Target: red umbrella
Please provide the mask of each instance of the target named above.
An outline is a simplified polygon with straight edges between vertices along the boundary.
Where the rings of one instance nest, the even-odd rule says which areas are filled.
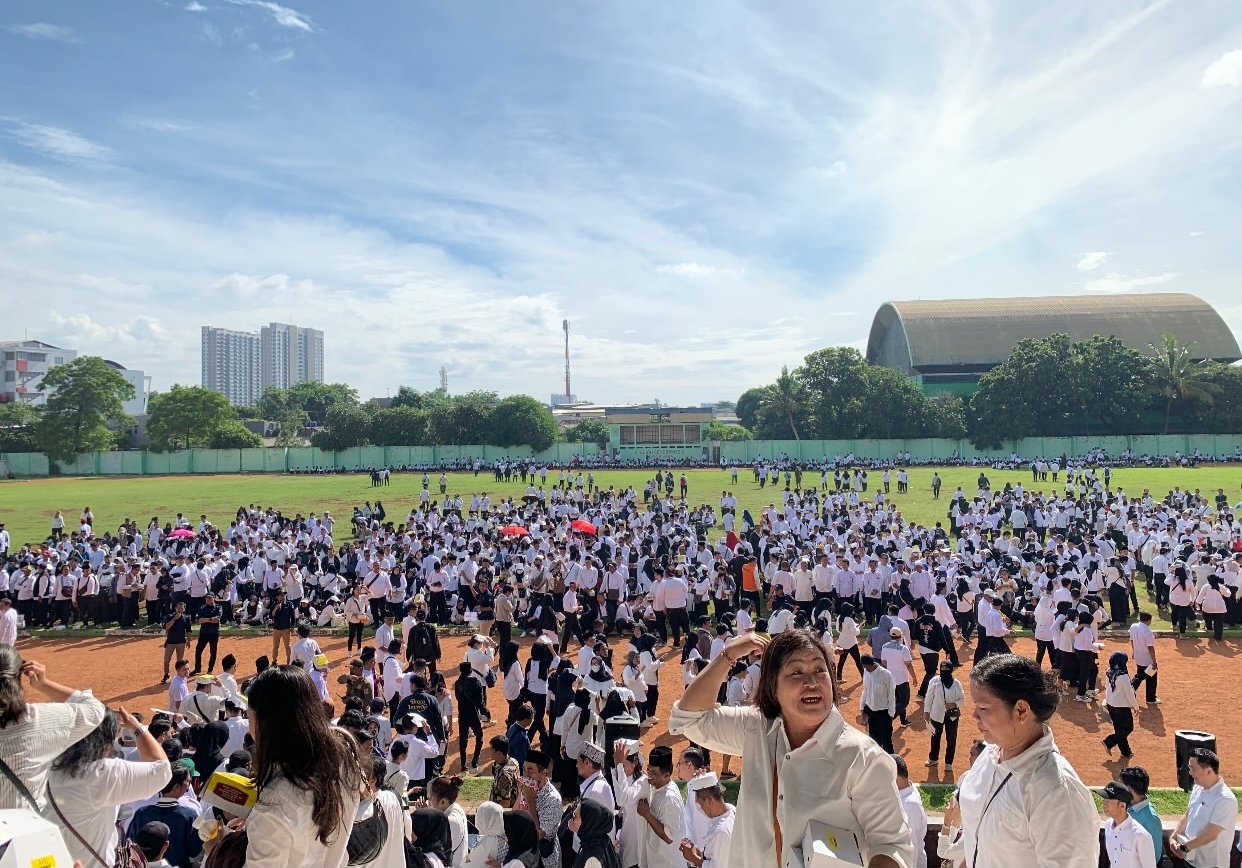
[[[524,527],[516,525],[511,525],[500,528],[500,534],[508,536],[522,536],[529,535],[529,530]]]
[[[172,531],[169,535],[172,538],[194,538],[195,534],[193,531],[186,528],[179,528]]]
[[[571,522],[571,528],[582,533],[595,535],[597,532],[597,528],[591,523],[582,519],[578,519]]]

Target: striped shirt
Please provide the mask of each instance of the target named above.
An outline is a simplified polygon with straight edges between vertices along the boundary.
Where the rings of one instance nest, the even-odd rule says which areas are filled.
[[[30,703],[20,720],[0,728],[0,755],[35,797],[41,810],[46,808],[47,777],[51,764],[65,749],[81,740],[99,726],[105,716],[105,707],[87,691],[76,691],[63,703]],[[0,776],[0,809],[21,809],[29,807],[24,798],[5,777]]]

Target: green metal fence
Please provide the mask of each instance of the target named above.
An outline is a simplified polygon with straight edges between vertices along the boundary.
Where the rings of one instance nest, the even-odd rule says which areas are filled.
[[[68,476],[171,475],[253,473],[281,473],[322,468],[360,468],[442,464],[480,459],[489,464],[499,459],[532,458],[538,462],[565,463],[576,457],[594,457],[599,453],[596,444],[558,443],[548,450],[536,454],[526,447],[504,448],[489,446],[363,447],[334,451],[308,447],[217,450],[203,449],[163,453],[144,451],[86,453],[71,462],[58,462],[57,473]],[[929,439],[873,440],[734,441],[712,444],[681,447],[651,447],[660,458],[709,458],[747,463],[784,456],[796,461],[809,462],[838,458],[904,460],[907,452],[913,462],[941,461],[953,458],[1003,458],[1015,453],[1023,458],[1083,455],[1098,447],[1115,456],[1129,448],[1139,455],[1193,454],[1196,450],[1204,455],[1231,456],[1242,447],[1242,434],[1222,435],[1146,435],[1142,436],[1031,438],[1008,442],[994,450],[977,450],[966,440]],[[17,477],[44,477],[52,471],[47,457],[38,453],[0,453],[11,474]],[[622,459],[639,460],[649,456],[642,446],[620,448]]]

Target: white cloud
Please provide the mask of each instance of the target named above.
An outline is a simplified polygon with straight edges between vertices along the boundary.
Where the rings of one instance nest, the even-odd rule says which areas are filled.
[[[315,29],[310,19],[301,13],[293,9],[268,0],[228,0],[234,4],[260,8],[269,12],[280,26],[311,32]]]
[[[674,264],[664,264],[656,267],[656,273],[676,275],[680,277],[695,278],[722,277],[737,277],[743,272],[739,269],[733,268],[726,268],[698,262],[682,262]]]
[[[295,54],[294,50],[291,48],[287,48],[278,53],[271,58],[272,62],[277,63],[281,63],[286,62],[294,58]]]
[[[51,337],[82,353],[104,355],[111,358],[116,344],[132,345],[140,343],[165,344],[170,340],[170,335],[159,319],[147,316],[137,316],[130,321],[109,325],[94,320],[90,315],[82,313],[65,316],[52,309],[48,314]]]
[[[10,137],[31,149],[50,157],[66,161],[87,162],[101,162],[110,159],[112,153],[109,148],[95,143],[72,131],[48,125],[34,124],[16,121],[9,133]]]
[[[1204,235],[1204,231],[1200,230],[1193,230],[1188,233],[1190,237],[1200,237]]]
[[[219,46],[223,45],[223,39],[215,26],[209,23],[204,22],[201,26],[201,31],[206,39],[214,45]]]
[[[81,43],[81,40],[71,28],[43,22],[13,25],[7,28],[12,34],[34,39],[41,39],[69,44]]]
[[[1108,273],[1099,278],[1087,281],[1082,286],[1084,292],[1096,294],[1110,294],[1130,292],[1148,287],[1165,284],[1176,279],[1179,275],[1173,272],[1142,277],[1129,276],[1117,273]]]
[[[190,12],[201,12],[206,11],[207,7],[193,0],[183,8]]]
[[[1088,253],[1078,262],[1077,267],[1079,271],[1091,271],[1097,269],[1107,260],[1110,255],[1108,252],[1097,251]]]
[[[125,123],[133,128],[158,132],[184,132],[191,129],[192,125],[184,122],[158,118],[138,117],[128,119]]]
[[[1224,54],[1207,67],[1202,76],[1201,84],[1205,87],[1223,86],[1236,87],[1242,87],[1242,49],[1236,49]]]

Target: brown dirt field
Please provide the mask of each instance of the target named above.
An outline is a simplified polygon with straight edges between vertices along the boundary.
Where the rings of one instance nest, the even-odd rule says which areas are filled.
[[[1176,786],[1174,735],[1176,729],[1200,729],[1215,733],[1226,777],[1242,768],[1242,739],[1236,726],[1228,722],[1236,712],[1242,687],[1230,674],[1239,653],[1239,642],[1162,638],[1158,640],[1162,705],[1142,709],[1131,741],[1135,756],[1130,762],[1147,768],[1154,786]],[[71,687],[87,687],[108,704],[142,712],[165,705],[167,689],[160,685],[162,646],[160,636],[148,638],[21,639],[18,646],[24,658],[45,663],[51,679]],[[1110,762],[1100,741],[1112,728],[1102,704],[1080,704],[1066,698],[1051,723],[1058,746],[1089,785],[1103,785],[1125,764],[1117,757]],[[920,706],[912,706],[911,727],[896,729],[894,747],[907,758],[914,781],[932,783],[952,783],[955,776],[942,768],[924,769],[931,731],[923,723]],[[643,745],[683,745],[686,739],[669,735],[665,726],[671,706],[682,692],[677,652],[665,652],[670,664],[661,670],[660,722],[645,732]],[[233,653],[239,658],[238,680],[252,673],[253,659],[272,650],[269,636],[222,638],[219,654]],[[841,705],[846,721],[861,727],[858,712],[859,680],[851,662],[846,666]],[[978,733],[970,718],[969,700],[959,733],[957,774],[965,769],[967,748]],[[345,638],[319,639],[331,660],[333,676],[344,670]],[[444,664],[456,664],[464,653],[465,637],[443,638]],[[499,689],[490,691],[493,716],[502,721],[505,713]],[[1108,640],[1101,656],[1101,677],[1109,652],[1129,649],[1126,643]],[[1013,644],[1015,652],[1034,656],[1034,640],[1023,639]],[[963,646],[958,652],[967,666],[973,648]],[[453,743],[448,770],[457,771],[456,747]],[[498,729],[485,729],[485,738]]]

